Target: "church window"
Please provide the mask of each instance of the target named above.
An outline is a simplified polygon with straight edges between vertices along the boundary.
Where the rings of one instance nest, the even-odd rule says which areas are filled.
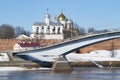
[[[44,26],[42,26],[41,31],[41,33],[44,33]]]
[[[39,31],[39,27],[36,28],[36,32],[38,35]]]
[[[67,29],[67,24],[65,24],[65,29]]]
[[[55,25],[53,29],[53,34],[55,34]]]
[[[60,27],[58,27],[58,34],[60,34]]]
[[[48,35],[50,32],[50,26],[48,26],[47,29],[46,33],[47,32]]]

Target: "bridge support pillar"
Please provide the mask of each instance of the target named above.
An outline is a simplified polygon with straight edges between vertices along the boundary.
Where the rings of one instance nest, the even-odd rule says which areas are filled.
[[[58,59],[58,60],[55,61],[52,67],[52,70],[55,71],[68,71],[72,70],[72,68],[67,60],[62,56],[61,55]]]

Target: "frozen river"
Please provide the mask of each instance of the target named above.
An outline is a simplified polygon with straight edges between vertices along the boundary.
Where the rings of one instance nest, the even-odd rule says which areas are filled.
[[[120,68],[101,68],[103,69],[99,68],[83,68],[81,69],[76,69],[72,71],[55,72],[49,71],[1,71],[0,74],[0,80],[120,80]]]

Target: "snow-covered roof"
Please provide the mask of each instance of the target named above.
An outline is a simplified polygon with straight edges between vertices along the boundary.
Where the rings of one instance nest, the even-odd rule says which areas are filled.
[[[42,46],[38,43],[28,42],[19,42],[21,43],[17,43],[22,47],[39,47]]]
[[[19,36],[15,38],[18,39],[27,39],[31,38],[26,35],[22,34],[23,35],[19,35]]]
[[[43,26],[48,25],[46,23],[42,22],[36,22],[32,25],[39,26]],[[50,26],[61,26],[63,25],[59,22],[50,22]]]

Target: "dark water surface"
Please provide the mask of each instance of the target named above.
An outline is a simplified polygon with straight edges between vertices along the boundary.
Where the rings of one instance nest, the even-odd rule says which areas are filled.
[[[90,69],[92,68],[87,69],[89,68],[85,69],[84,68],[82,69],[76,69],[72,71],[64,71],[60,72],[46,71],[3,71],[5,72],[1,71],[0,74],[0,80],[120,80],[120,68],[104,68],[102,69],[98,68],[94,68]]]

